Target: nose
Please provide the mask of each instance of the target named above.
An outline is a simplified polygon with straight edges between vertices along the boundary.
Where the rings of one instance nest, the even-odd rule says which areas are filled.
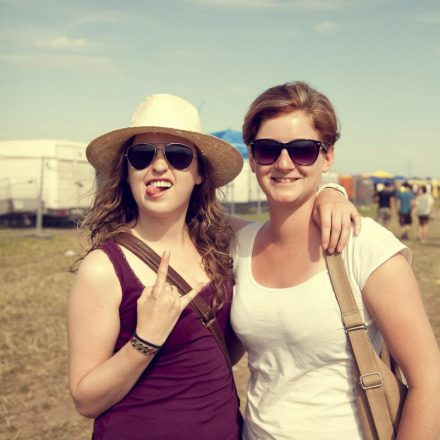
[[[165,157],[164,149],[161,147],[157,147],[156,151],[155,156],[153,160],[152,166],[155,171],[160,173],[166,171],[168,168],[168,163]]]
[[[293,169],[295,166],[294,162],[291,159],[286,148],[283,148],[276,162],[275,161],[275,166],[280,169]]]

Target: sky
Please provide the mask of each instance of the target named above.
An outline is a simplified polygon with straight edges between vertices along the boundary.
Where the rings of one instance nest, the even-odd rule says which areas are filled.
[[[440,2],[435,0],[127,0],[123,2],[112,0],[0,0],[0,94],[2,105],[0,124],[0,140],[44,138],[63,139],[87,143],[107,131],[128,126],[131,115],[139,103],[150,93],[172,93],[189,100],[200,110],[204,132],[211,132],[229,128],[240,130],[245,113],[255,97],[269,87],[289,81],[302,80],[327,95],[335,106],[341,125],[341,138],[335,146],[336,156],[333,170],[343,174],[371,173],[380,170],[404,176],[440,177]]]

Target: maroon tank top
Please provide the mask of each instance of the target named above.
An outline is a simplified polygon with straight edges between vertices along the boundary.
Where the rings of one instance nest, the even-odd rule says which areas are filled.
[[[129,393],[119,402],[95,419],[94,426],[94,440],[191,440],[195,439],[218,440],[237,440],[241,438],[241,416],[239,412],[239,404],[232,374],[221,350],[213,336],[201,323],[199,317],[190,306],[183,311],[173,330],[157,355],[140,377]],[[112,263],[122,288],[122,298],[119,310],[120,322],[120,330],[115,346],[115,353],[130,339],[136,328],[137,300],[144,287],[132,270],[118,245],[111,241],[107,241],[101,247]],[[218,323],[226,338],[231,330],[229,318],[232,294],[232,286],[228,286],[228,302],[217,314]],[[210,283],[200,294],[209,304],[213,291]]]

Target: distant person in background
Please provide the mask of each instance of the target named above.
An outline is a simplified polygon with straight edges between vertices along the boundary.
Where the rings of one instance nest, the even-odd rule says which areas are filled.
[[[428,232],[428,227],[429,221],[433,213],[434,200],[432,196],[428,191],[426,185],[421,185],[419,194],[416,199],[416,210],[418,218],[419,226],[419,233],[418,238],[422,243],[426,241]]]
[[[389,182],[385,182],[383,188],[378,191],[375,196],[375,200],[378,204],[378,214],[377,219],[378,223],[388,228],[391,217],[392,208],[394,208],[395,196],[395,191]]]
[[[400,235],[402,239],[409,239],[409,232],[412,222],[412,210],[414,206],[414,194],[411,186],[408,182],[404,182],[400,190],[396,193],[396,197],[398,204],[398,208],[399,222],[401,229],[401,235]]]

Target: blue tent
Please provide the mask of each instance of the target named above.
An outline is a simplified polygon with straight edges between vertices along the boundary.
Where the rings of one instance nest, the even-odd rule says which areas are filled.
[[[229,129],[221,131],[211,132],[210,134],[231,144],[240,152],[244,159],[248,158],[247,148],[243,141],[242,134],[240,131]]]

